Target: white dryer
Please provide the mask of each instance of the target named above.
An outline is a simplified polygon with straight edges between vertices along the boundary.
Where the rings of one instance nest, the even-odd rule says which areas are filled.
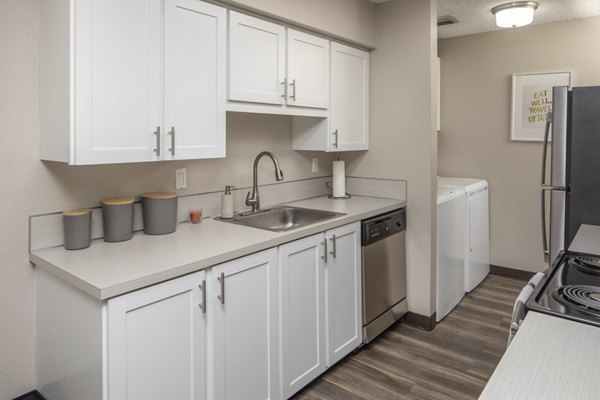
[[[437,267],[436,292],[437,296],[436,307],[436,321],[440,321],[458,304],[465,294],[464,287],[464,272],[465,224],[465,193],[463,189],[443,188],[439,187],[437,201]]]
[[[490,269],[490,259],[489,254],[490,250],[489,239],[489,206],[488,181],[481,179],[458,178],[438,177],[438,187],[461,189],[465,191],[466,197],[466,213],[465,264],[464,268],[465,280],[465,284],[464,291],[469,292],[479,285],[489,273]]]

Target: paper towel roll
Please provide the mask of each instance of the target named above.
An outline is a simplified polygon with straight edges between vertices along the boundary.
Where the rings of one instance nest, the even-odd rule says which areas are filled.
[[[333,196],[338,198],[342,198],[346,196],[345,181],[345,161],[333,161]]]

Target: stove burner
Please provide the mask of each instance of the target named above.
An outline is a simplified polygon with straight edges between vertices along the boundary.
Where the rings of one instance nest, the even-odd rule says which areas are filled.
[[[574,267],[585,272],[596,275],[600,275],[600,259],[595,257],[583,256],[579,256],[568,259],[568,264]]]
[[[566,285],[557,289],[552,292],[553,297],[568,308],[574,308],[580,311],[598,316],[600,316],[600,287],[595,286],[573,285]]]

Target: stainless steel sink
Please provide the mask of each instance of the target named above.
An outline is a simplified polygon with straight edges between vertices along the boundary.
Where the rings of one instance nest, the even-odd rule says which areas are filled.
[[[256,212],[248,212],[235,215],[233,219],[228,219],[216,218],[217,220],[271,231],[280,232],[307,226],[319,222],[345,215],[345,213],[341,213],[321,210],[288,206],[279,206]]]

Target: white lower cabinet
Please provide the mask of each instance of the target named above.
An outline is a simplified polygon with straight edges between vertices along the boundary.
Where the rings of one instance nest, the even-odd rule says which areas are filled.
[[[278,283],[277,248],[267,250],[214,267],[211,272],[210,296],[212,325],[211,333],[213,342],[211,348],[214,354],[213,359],[212,372],[214,376],[214,399],[225,400],[274,400],[279,399],[278,370],[278,334],[277,287]]]
[[[281,381],[284,398],[288,398],[316,378],[328,368],[359,346],[362,341],[361,299],[360,236],[360,222],[345,226],[279,246],[281,342]]]
[[[360,223],[356,222],[237,259],[194,273],[103,301],[99,301],[45,270],[36,268],[36,358],[39,389],[49,400],[206,400],[275,400],[290,397],[358,346],[361,342]]]
[[[108,400],[161,400],[168,399],[195,400],[206,399],[206,340],[206,324],[201,291],[206,274],[203,271],[160,284],[112,299],[107,301],[107,342]]]
[[[340,227],[326,232],[326,237],[330,251],[325,269],[326,273],[327,321],[328,339],[327,366],[330,367],[359,346],[362,341],[362,284],[361,271],[360,222]]]
[[[287,399],[326,370],[326,358],[325,305],[324,236],[322,233],[279,246],[280,292],[281,346],[281,374],[282,392]]]

